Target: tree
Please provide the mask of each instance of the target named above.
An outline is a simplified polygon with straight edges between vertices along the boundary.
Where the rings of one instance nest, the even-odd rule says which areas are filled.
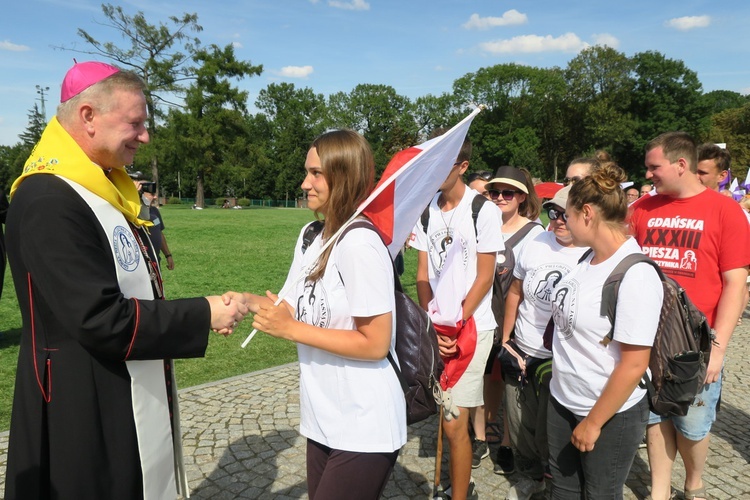
[[[708,117],[702,96],[702,86],[695,72],[687,68],[682,61],[667,58],[659,52],[649,51],[633,55],[634,81],[631,104],[632,114],[637,117],[637,131],[638,139],[634,144],[639,152],[639,161],[641,156],[640,152],[647,142],[663,132],[680,130],[687,132],[698,138],[704,136],[709,126]]]
[[[731,108],[739,108],[750,102],[750,96],[739,94],[741,93],[725,90],[716,90],[703,94],[700,99],[706,112],[712,115]]]
[[[474,146],[473,165],[477,168],[485,168],[492,171],[502,165],[512,165],[529,169],[532,173],[545,178],[556,175],[556,167],[565,134],[564,118],[566,114],[565,100],[566,84],[561,72],[558,68],[544,69],[514,64],[500,64],[470,73],[458,79],[454,84],[456,99],[461,102],[471,102],[487,105],[487,110],[476,117],[472,126],[471,137]]]
[[[416,142],[421,142],[422,137],[427,136],[431,130],[442,127],[448,127],[464,118],[464,114],[458,98],[452,94],[444,93],[439,96],[435,96],[430,94],[422,97],[418,97],[414,103],[413,110],[417,131],[419,137]]]
[[[99,42],[85,30],[79,27],[78,34],[92,49],[75,51],[105,57],[121,66],[134,71],[140,75],[147,87],[146,96],[148,111],[148,125],[152,135],[152,141],[158,140],[157,127],[157,119],[163,117],[167,107],[176,105],[167,98],[171,95],[182,96],[186,90],[185,83],[195,77],[190,66],[190,62],[200,47],[200,40],[189,35],[203,30],[197,22],[197,14],[183,14],[182,17],[170,16],[171,27],[161,22],[155,26],[148,23],[143,13],[139,12],[132,16],[126,14],[121,7],[103,3],[102,10],[106,20],[103,25],[111,28],[120,34],[131,46],[122,48],[111,42]],[[154,182],[159,182],[159,175],[157,157],[152,151],[149,161]]]
[[[708,136],[711,142],[725,142],[732,158],[732,174],[741,180],[745,179],[750,161],[750,102],[739,108],[730,108],[711,116],[712,127]]]
[[[26,130],[18,136],[24,145],[30,149],[39,141],[46,125],[46,119],[40,111],[38,106],[35,102],[33,107],[28,114],[28,124]]]
[[[230,79],[240,79],[250,75],[260,74],[262,67],[253,65],[249,62],[236,59],[233,46],[229,44],[223,48],[213,45],[205,49],[199,49],[194,53],[193,60],[196,66],[191,68],[191,73],[195,75],[195,80],[186,91],[185,111],[172,111],[169,116],[169,138],[174,148],[172,152],[179,152],[181,167],[196,179],[196,205],[204,207],[204,182],[213,172],[235,167],[245,156],[245,139],[248,135],[246,115],[247,92],[232,86]],[[224,195],[235,190],[236,186],[212,184],[212,193]]]
[[[274,83],[259,92],[256,105],[264,114],[270,134],[270,153],[272,160],[271,167],[266,173],[271,189],[264,194],[279,199],[289,197],[296,198],[301,195],[300,185],[304,176],[304,165],[308,149],[313,140],[325,130],[327,119],[324,95],[313,92],[310,88],[297,88],[291,83]]]
[[[376,175],[381,173],[393,155],[400,150],[415,144],[419,137],[418,128],[414,119],[413,105],[407,97],[399,95],[393,87],[385,85],[359,84],[349,94],[339,93],[329,97],[329,108],[331,120],[335,126],[349,128],[360,132],[368,141],[375,157]]]
[[[6,189],[6,193],[9,193],[9,189],[13,181],[21,174],[23,165],[28,157],[30,150],[20,142],[13,146],[0,146],[0,186]]]

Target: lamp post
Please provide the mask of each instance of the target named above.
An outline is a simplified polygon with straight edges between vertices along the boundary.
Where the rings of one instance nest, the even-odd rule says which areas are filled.
[[[36,91],[40,96],[39,100],[41,101],[41,113],[43,116],[45,124],[47,120],[45,102],[45,92],[48,92],[50,90],[49,86],[43,87],[39,85],[36,85]]]

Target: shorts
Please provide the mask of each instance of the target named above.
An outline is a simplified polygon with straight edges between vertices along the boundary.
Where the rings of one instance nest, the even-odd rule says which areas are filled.
[[[663,417],[652,412],[650,412],[648,425],[660,423],[667,420],[671,420],[676,430],[686,438],[692,441],[699,441],[705,438],[709,433],[713,423],[716,419],[716,414],[721,393],[723,375],[722,371],[717,382],[705,385],[697,395],[686,416],[671,416]]]
[[[482,331],[477,331],[477,342],[474,354],[468,366],[458,381],[451,389],[453,403],[459,407],[468,408],[478,407],[484,404],[483,396],[484,374],[486,364],[493,342],[494,330],[484,330]]]

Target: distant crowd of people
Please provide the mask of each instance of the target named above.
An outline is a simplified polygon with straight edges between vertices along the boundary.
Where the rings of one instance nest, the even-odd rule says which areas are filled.
[[[308,497],[312,499],[380,498],[407,438],[406,401],[395,369],[396,315],[394,263],[379,233],[368,219],[334,239],[375,187],[373,151],[362,135],[350,130],[332,130],[316,138],[307,150],[302,186],[317,220],[301,228],[282,295],[230,291],[223,295],[165,301],[158,253],[174,268],[158,208],[125,171],[140,145],[149,142],[143,81],[134,74],[103,63],[76,63],[64,77],[59,108],[11,189],[7,221],[7,252],[23,320],[5,483],[7,499],[59,498],[172,499],[188,493],[181,451],[173,359],[204,356],[211,331],[228,336],[249,312],[254,328],[297,344],[300,370],[300,432],[306,439]],[[473,483],[470,472],[491,455],[496,474],[521,473],[507,492],[481,491],[490,498],[528,499],[550,487],[552,499],[620,498],[635,455],[645,436],[651,475],[651,500],[673,498],[672,469],[678,452],[685,465],[684,499],[709,498],[702,478],[720,395],[724,360],[732,333],[747,302],[750,229],[747,198],[738,203],[716,191],[729,166],[729,154],[711,145],[699,146],[683,132],[666,132],[645,146],[646,185],[628,186],[625,173],[605,152],[571,161],[562,186],[550,198],[540,199],[528,170],[511,166],[468,174],[473,147],[466,138],[457,157],[443,158],[448,174],[406,242],[417,254],[416,285],[418,302],[435,322],[438,348],[445,364],[441,423],[449,447],[449,483],[440,495],[457,500],[478,496],[481,486]],[[707,319],[716,336],[703,388],[685,417],[661,417],[651,412],[641,379],[646,374],[664,297],[659,275],[649,263],[636,263],[621,281],[614,325],[600,311],[602,288],[611,271],[629,255],[644,253],[681,285]],[[601,342],[612,328],[612,342]]]

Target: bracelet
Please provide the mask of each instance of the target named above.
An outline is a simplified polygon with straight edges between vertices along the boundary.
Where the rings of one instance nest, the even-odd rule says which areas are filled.
[[[165,258],[169,258],[172,257],[172,254],[165,254]]]

